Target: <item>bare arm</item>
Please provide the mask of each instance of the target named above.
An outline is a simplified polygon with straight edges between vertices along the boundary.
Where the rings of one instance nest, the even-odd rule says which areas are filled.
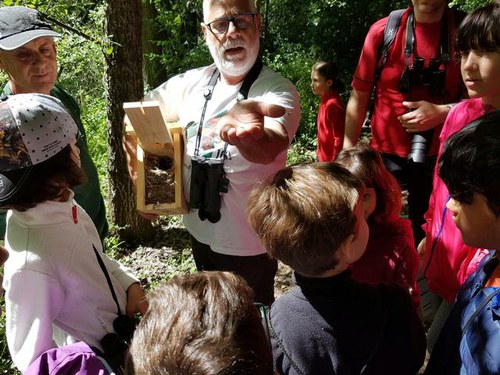
[[[254,100],[244,100],[235,104],[228,113],[219,120],[220,138],[230,144],[236,146],[243,156],[249,161],[261,164],[266,164],[272,162],[280,152],[286,149],[289,143],[288,135],[283,125],[276,121],[269,121],[264,125],[264,116],[275,118],[285,115],[285,108],[278,105],[261,102]]]
[[[361,131],[362,125],[366,115],[370,98],[370,92],[359,91],[359,90],[353,88],[347,105],[346,111],[345,134],[343,148],[353,147],[358,141]]]
[[[148,307],[148,303],[143,289],[139,283],[133,283],[127,290],[127,305],[126,309],[127,315],[131,316],[137,313],[141,314],[143,316],[146,312]]]

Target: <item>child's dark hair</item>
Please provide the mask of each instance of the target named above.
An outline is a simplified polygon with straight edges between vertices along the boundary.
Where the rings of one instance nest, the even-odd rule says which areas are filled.
[[[466,16],[457,30],[456,35],[456,50],[460,53],[468,52],[472,50],[490,52],[500,51],[500,2],[498,0],[485,5],[477,9]]]
[[[317,72],[322,77],[327,80],[332,80],[333,83],[331,87],[337,91],[340,94],[344,93],[346,89],[345,85],[340,78],[339,74],[339,70],[336,64],[330,61],[319,61],[313,65],[312,70]]]
[[[250,223],[270,255],[288,265],[300,274],[315,277],[335,268],[338,263],[335,253],[348,236],[356,232],[357,221],[354,210],[359,199],[363,185],[361,181],[341,165],[332,162],[292,165],[278,171],[272,179],[262,183],[253,190],[248,201],[248,210]]]
[[[25,211],[36,206],[38,204],[46,201],[55,200],[60,197],[61,191],[64,186],[72,188],[81,184],[85,181],[85,176],[81,168],[76,164],[72,158],[72,150],[71,145],[68,145],[54,156],[42,162],[31,167],[30,173],[17,192],[10,198],[1,204],[1,209],[14,209],[20,211]],[[7,177],[16,174],[24,170],[10,170],[2,173]]]
[[[385,167],[381,155],[374,149],[366,143],[360,143],[354,147],[342,150],[337,157],[335,161],[344,166],[356,176],[362,180],[366,187],[370,188],[374,188],[377,196],[375,210],[370,217],[370,221],[382,222],[396,218],[399,216],[402,206],[401,190],[396,179]]]
[[[445,145],[444,151],[439,161],[439,174],[449,191],[451,197],[460,203],[471,204],[474,198],[474,194],[482,194],[486,199],[489,207],[497,217],[500,213],[500,109],[480,117],[450,137]]]

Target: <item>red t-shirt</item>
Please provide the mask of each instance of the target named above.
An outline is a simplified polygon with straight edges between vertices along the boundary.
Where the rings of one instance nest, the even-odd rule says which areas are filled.
[[[322,95],[319,109],[317,117],[317,140],[318,144],[317,149],[317,157],[319,161],[333,161],[337,154],[342,150],[345,126],[345,107],[341,97],[336,90],[331,90]]]
[[[445,14],[449,26],[452,30],[449,40],[451,58],[447,65],[444,97],[432,97],[425,86],[415,87],[407,94],[402,94],[397,90],[401,75],[406,65],[406,59],[404,55],[404,47],[406,39],[406,24],[411,8],[403,13],[398,31],[390,49],[375,92],[375,107],[372,117],[371,125],[372,137],[371,143],[374,148],[382,152],[405,157],[409,154],[412,134],[407,133],[398,120],[398,116],[405,113],[409,110],[402,105],[402,101],[414,101],[423,100],[438,104],[450,103],[459,101],[462,90],[462,82],[459,61],[454,59],[455,17],[455,11],[447,10]],[[352,87],[362,92],[370,92],[374,84],[376,67],[378,62],[377,51],[383,40],[384,29],[388,20],[387,16],[373,24],[368,32],[352,82]],[[429,65],[429,59],[439,57],[441,22],[435,23],[415,23],[415,37],[414,54],[425,59],[425,67]],[[435,128],[433,141],[430,154],[437,154],[441,125]],[[411,67],[413,60],[413,55],[408,63]]]

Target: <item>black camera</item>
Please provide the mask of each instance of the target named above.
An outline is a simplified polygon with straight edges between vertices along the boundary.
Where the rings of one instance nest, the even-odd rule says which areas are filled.
[[[113,369],[117,375],[123,373],[123,366],[128,348],[137,324],[135,320],[126,315],[120,314],[113,322],[113,326],[114,332],[106,334],[101,340],[101,344],[103,351],[103,355],[106,360]]]
[[[412,66],[405,68],[400,78],[398,89],[401,93],[409,93],[413,87],[420,86],[426,87],[430,95],[435,96],[441,96],[444,94],[445,76],[445,71],[440,69],[441,63],[441,59],[437,58],[430,59],[428,68],[424,68],[424,59],[419,57],[415,57]]]
[[[401,93],[409,93],[413,87],[422,86],[427,88],[429,95],[434,96],[443,96],[445,83],[445,71],[440,69],[441,65],[441,59],[437,58],[430,59],[428,68],[424,68],[424,59],[416,56],[411,67],[406,67],[401,76],[398,88]],[[411,150],[407,160],[417,163],[423,163],[426,161],[428,152],[433,139],[433,130],[429,130],[424,132],[416,133],[412,136]]]
[[[218,222],[221,217],[220,213],[221,201],[221,193],[228,193],[229,181],[226,176],[224,170],[223,159],[206,159],[199,157],[193,157],[191,161],[191,174],[190,197],[190,208],[198,209],[199,218],[202,220],[206,219],[212,223]]]

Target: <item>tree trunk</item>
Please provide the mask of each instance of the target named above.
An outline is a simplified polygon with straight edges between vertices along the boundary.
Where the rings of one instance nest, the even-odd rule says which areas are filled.
[[[107,102],[107,120],[109,151],[109,159],[108,166],[110,177],[110,198],[112,221],[118,228],[118,234],[124,241],[148,239],[153,233],[151,224],[137,214],[136,207],[135,193],[128,173],[125,154],[122,148],[123,126],[124,113],[123,102],[140,100],[143,96],[142,59],[141,36],[141,0],[108,0],[106,13],[107,33],[114,43],[112,53],[106,56],[106,75],[105,82]]]

